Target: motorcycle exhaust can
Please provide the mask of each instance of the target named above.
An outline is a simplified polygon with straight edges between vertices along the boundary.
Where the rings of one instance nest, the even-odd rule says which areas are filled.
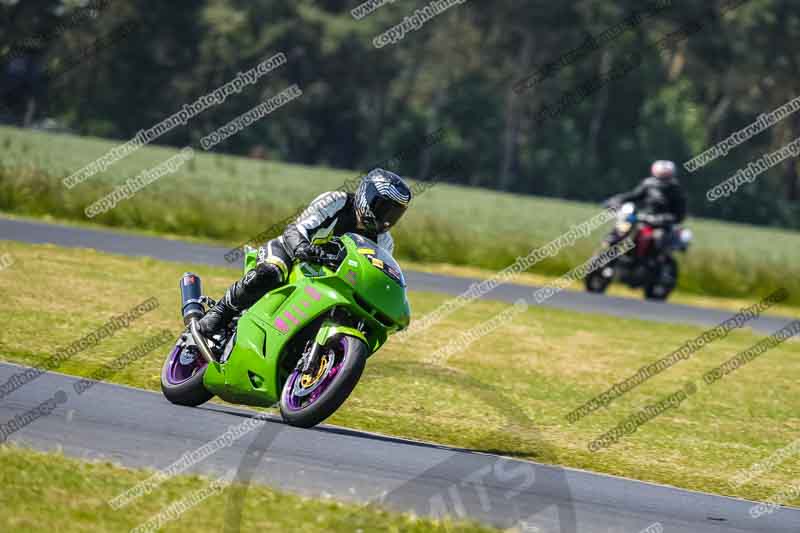
[[[194,318],[198,320],[204,316],[205,310],[201,302],[202,290],[200,277],[193,273],[188,272],[182,275],[180,282],[182,304],[182,312],[184,324],[188,326]]]

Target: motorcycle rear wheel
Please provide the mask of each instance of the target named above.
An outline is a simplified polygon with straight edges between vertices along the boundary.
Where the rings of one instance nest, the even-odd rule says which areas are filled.
[[[360,379],[370,352],[366,344],[359,338],[343,335],[332,343],[322,356],[320,376],[303,376],[299,370],[294,370],[285,382],[280,399],[280,410],[283,420],[290,425],[305,428],[313,427],[331,416],[347,399]]]
[[[161,388],[164,395],[171,403],[186,406],[199,406],[215,396],[207,390],[203,383],[203,379],[207,365],[199,354],[192,355],[182,352],[187,349],[179,341],[173,348],[162,366],[161,379]]]
[[[646,284],[644,290],[645,296],[648,300],[665,301],[673,290],[677,284],[678,274],[678,265],[673,257],[669,257],[661,266],[658,273],[654,276],[654,280]]]

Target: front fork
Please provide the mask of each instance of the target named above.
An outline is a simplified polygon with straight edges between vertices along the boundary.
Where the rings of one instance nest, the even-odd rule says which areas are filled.
[[[328,346],[331,340],[342,335],[352,336],[361,340],[368,346],[371,346],[362,331],[363,326],[363,322],[356,328],[341,325],[330,320],[325,320],[321,326],[315,338],[306,349],[304,354],[298,362],[296,369],[306,374],[317,368],[321,356],[324,348]]]

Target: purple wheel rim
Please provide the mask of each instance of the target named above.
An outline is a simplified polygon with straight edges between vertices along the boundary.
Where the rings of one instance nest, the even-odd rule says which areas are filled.
[[[180,358],[183,348],[180,346],[175,346],[171,352],[169,358],[169,362],[166,377],[169,384],[174,385],[178,385],[186,381],[196,374],[196,372],[201,370],[205,367],[205,363],[199,355],[195,357],[191,364],[186,365],[182,364]]]
[[[288,391],[286,404],[290,411],[299,411],[315,403],[330,386],[340,371],[346,361],[347,353],[347,342],[346,337],[342,337],[339,341],[338,345],[341,350],[341,355],[320,384],[308,397],[298,397],[293,394],[296,382],[301,377],[301,373],[297,370],[293,371],[289,377],[285,386],[288,387]],[[334,353],[335,358],[340,354]],[[302,402],[307,399],[304,403]]]

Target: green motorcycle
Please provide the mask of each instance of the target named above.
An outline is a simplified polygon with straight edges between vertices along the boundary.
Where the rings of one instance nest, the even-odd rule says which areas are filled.
[[[281,415],[289,425],[311,427],[323,421],[340,407],[358,383],[368,358],[384,344],[390,335],[407,327],[411,318],[405,280],[397,262],[373,241],[357,234],[349,233],[323,244],[326,254],[318,265],[305,262],[293,265],[287,284],[268,293],[235,320],[225,334],[215,339],[215,346],[209,348],[197,331],[197,322],[215,301],[203,295],[199,277],[189,272],[181,278],[184,323],[187,327],[164,362],[161,377],[162,392],[171,403],[196,407],[216,395],[227,402],[267,407],[279,402]],[[245,273],[256,267],[257,251],[249,247],[245,252]]]

